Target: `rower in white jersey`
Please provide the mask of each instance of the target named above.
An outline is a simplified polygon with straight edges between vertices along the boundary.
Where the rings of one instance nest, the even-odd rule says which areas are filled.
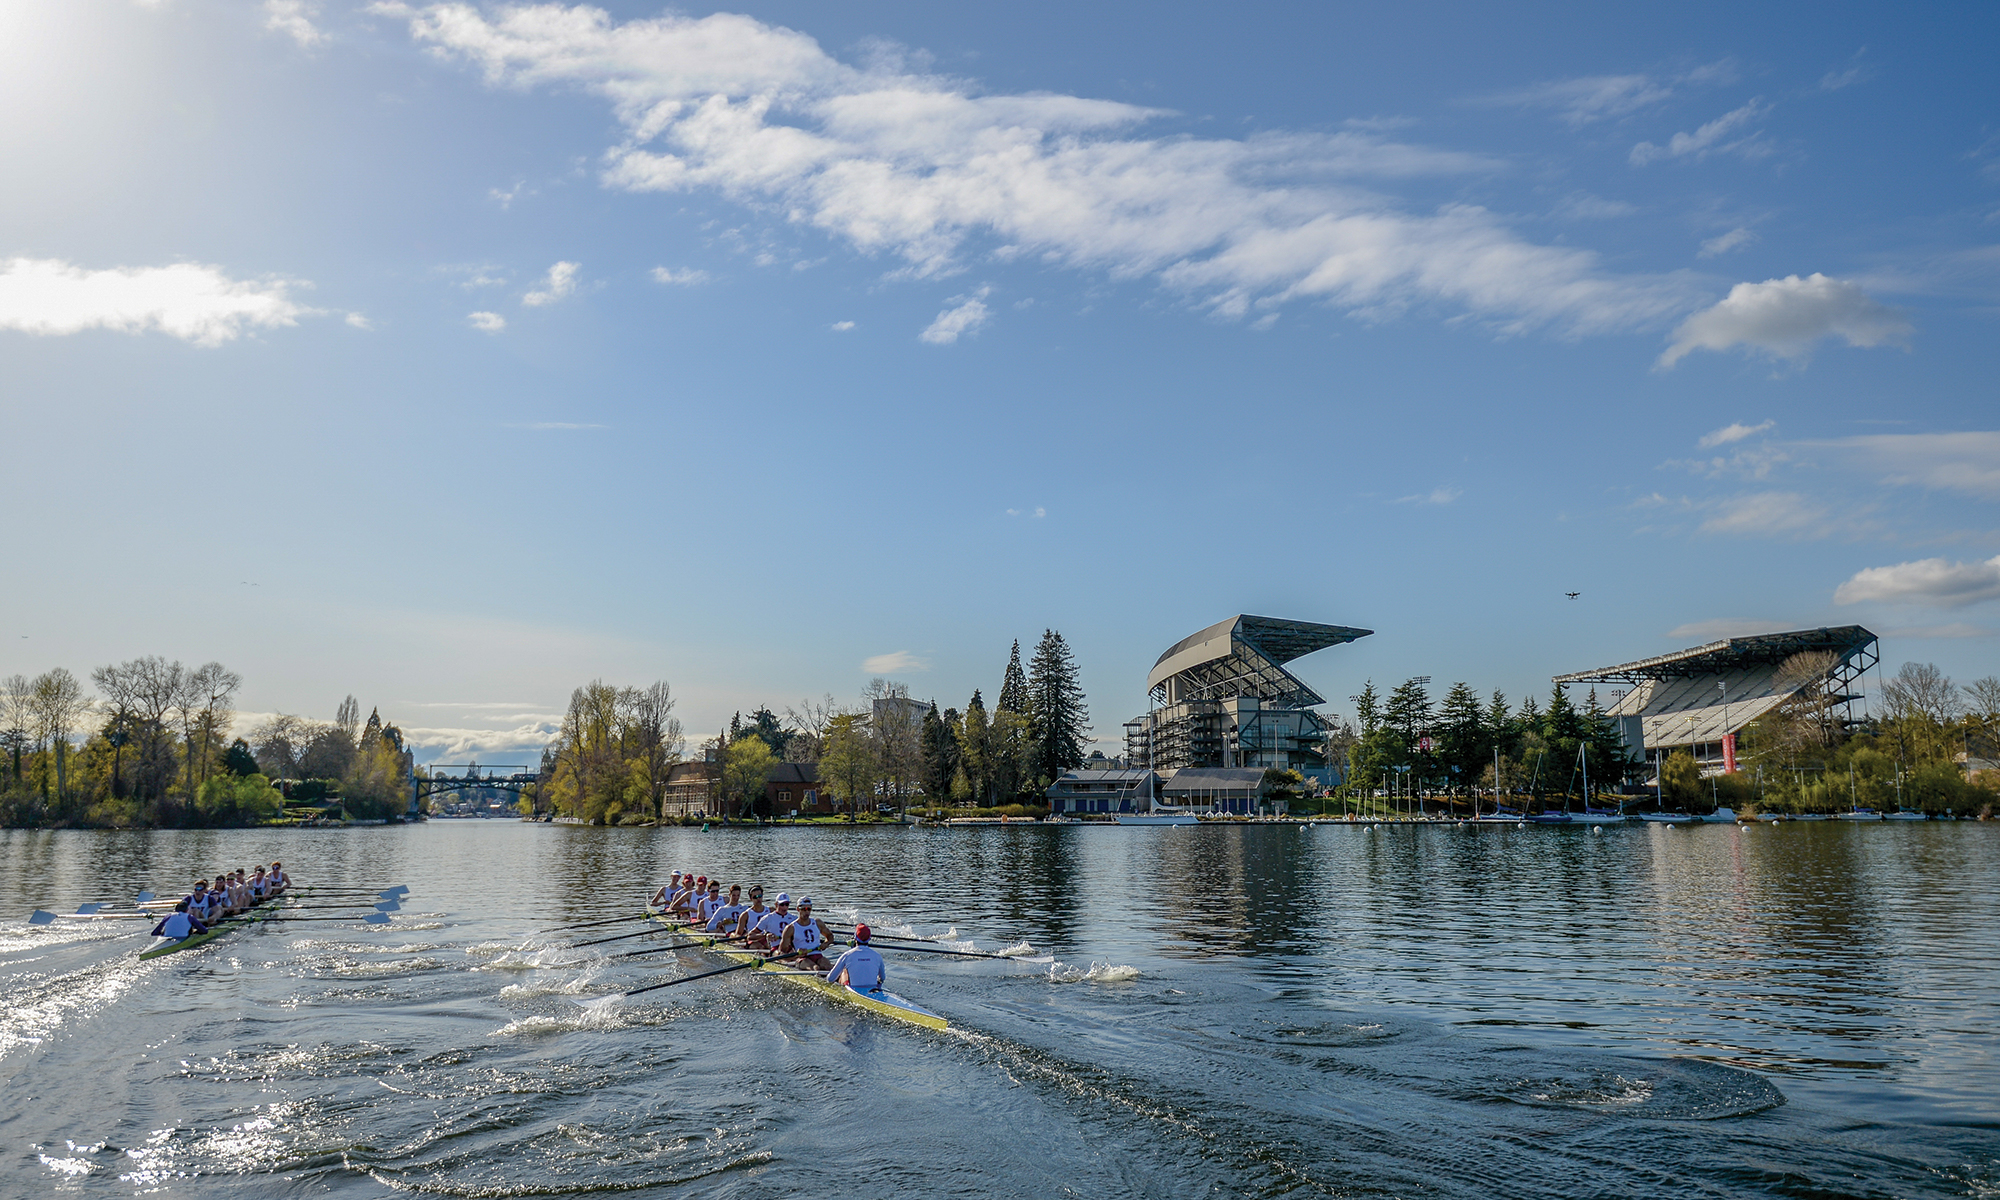
[[[886,977],[886,965],[881,955],[869,944],[872,934],[867,924],[856,924],[854,936],[855,945],[840,955],[828,970],[827,977],[830,982],[845,985],[860,991],[879,989],[884,985]]]
[[[671,906],[674,913],[681,916],[691,916],[693,909],[706,891],[707,880],[705,876],[690,878],[684,874],[684,887]]]
[[[733,933],[736,926],[738,916],[747,909],[740,901],[742,890],[741,885],[731,884],[726,902],[713,909],[703,928],[710,932]]]
[[[289,885],[290,881],[288,876],[283,871],[281,862],[274,860],[267,875],[267,883],[275,894],[282,893]]]
[[[722,906],[721,887],[719,880],[710,882],[707,892],[699,900],[695,906],[692,914],[695,922],[705,927],[712,914]]]
[[[673,871],[668,882],[661,886],[648,901],[648,907],[657,910],[669,909],[673,898],[680,891],[682,874],[680,871]]]
[[[830,965],[820,952],[831,940],[823,924],[812,916],[812,899],[807,897],[800,900],[797,919],[786,925],[777,950],[779,957],[796,954],[798,963],[814,970],[823,971]]]
[[[269,897],[268,885],[264,867],[260,865],[254,869],[249,880],[249,889],[254,900],[261,901]]]
[[[773,952],[782,938],[786,926],[794,919],[790,911],[790,896],[781,892],[776,899],[774,908],[760,914],[753,910],[745,913],[745,924],[740,926],[746,946]],[[749,919],[755,917],[754,923],[750,923]]]
[[[748,942],[749,935],[770,912],[763,904],[764,891],[761,885],[753,885],[749,890],[750,904],[744,907],[737,917],[733,928],[730,933],[731,939]]]

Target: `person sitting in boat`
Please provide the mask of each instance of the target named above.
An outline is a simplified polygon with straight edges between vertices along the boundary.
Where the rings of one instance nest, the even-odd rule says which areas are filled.
[[[648,908],[656,910],[665,910],[669,908],[673,897],[680,889],[681,871],[673,871],[668,882],[660,887],[649,899]]]
[[[178,910],[169,914],[153,928],[152,936],[163,937],[178,941],[207,931],[207,926],[193,916],[190,912]]]
[[[708,881],[706,876],[698,876],[690,887],[685,889],[674,910],[679,915],[690,918],[694,917],[697,908],[707,893]]]
[[[267,883],[271,888],[274,895],[283,892],[289,885],[290,881],[288,876],[284,873],[281,862],[274,860],[267,875]]]
[[[828,970],[828,980],[862,991],[882,988],[886,979],[886,965],[882,955],[869,944],[872,935],[869,925],[857,924],[855,928],[854,945],[839,956]]]
[[[759,912],[760,894],[753,890],[753,908],[744,914],[746,923],[739,928],[746,947],[771,951],[778,945],[785,928],[794,918],[789,911],[791,901],[788,893],[779,893],[772,909]]]
[[[798,965],[817,971],[824,971],[830,966],[820,951],[832,941],[823,923],[812,916],[812,898],[806,897],[799,902],[798,917],[785,926],[777,948],[778,957],[797,955]]]
[[[197,879],[194,883],[189,894],[176,905],[175,911],[187,913],[198,921],[206,922],[212,919],[213,909],[211,905],[207,879]]]
[[[711,932],[732,932],[737,923],[737,919],[747,908],[741,902],[742,885],[731,884],[727,900],[713,909],[704,925],[705,930]]]
[[[704,891],[696,897],[689,914],[692,921],[698,925],[705,925],[715,909],[721,907],[722,901],[720,890],[721,886],[719,880],[709,882]]]
[[[260,902],[270,897],[267,877],[264,866],[260,865],[253,870],[249,880],[249,889],[254,900]]]
[[[211,906],[218,915],[224,918],[233,915],[227,884],[227,876],[221,872],[216,872],[209,888],[209,895]]]

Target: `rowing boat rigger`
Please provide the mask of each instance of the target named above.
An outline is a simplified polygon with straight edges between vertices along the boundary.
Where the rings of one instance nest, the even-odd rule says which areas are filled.
[[[766,961],[764,953],[731,944],[719,934],[707,932],[696,925],[667,913],[648,909],[647,913],[655,921],[683,936],[691,938],[710,952],[739,963],[757,964],[755,968],[889,1017],[934,1030],[945,1030],[948,1026],[946,1019],[882,988],[860,989],[832,982],[817,972],[796,969],[783,962]]]

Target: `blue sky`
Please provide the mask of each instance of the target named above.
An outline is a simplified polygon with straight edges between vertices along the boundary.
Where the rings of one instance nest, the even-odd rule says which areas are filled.
[[[1144,672],[1171,641],[1237,611],[1366,626],[1376,635],[1298,664],[1340,710],[1366,676],[1546,692],[1548,676],[1749,631],[1860,621],[1884,636],[1885,666],[1928,659],[1964,680],[2000,670],[1999,140],[1994,13],[1981,7],[1681,6],[1640,14],[1597,7],[749,4],[734,9],[115,0],[23,0],[0,9],[0,399],[15,550],[6,591],[7,674],[157,653],[241,670],[245,711],[325,715],[349,691],[415,731],[430,755],[526,749],[578,682],[670,680],[694,735],[758,705],[855,694],[877,672],[949,704],[997,688],[1009,641],[1060,628],[1075,648],[1100,736],[1144,708]]]

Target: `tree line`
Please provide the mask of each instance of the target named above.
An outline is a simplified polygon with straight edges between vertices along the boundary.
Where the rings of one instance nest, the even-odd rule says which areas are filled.
[[[399,730],[372,715],[364,728],[353,697],[348,697],[332,725],[279,714],[245,738],[231,736],[238,717],[233,704],[243,679],[217,661],[191,667],[155,655],[99,667],[88,676],[91,689],[64,667],[31,678],[18,674],[0,681],[0,751],[5,753],[5,779],[0,784],[0,824],[12,827],[214,826],[271,820],[282,816],[285,794],[276,780],[293,789],[294,798],[339,797],[353,816],[384,816],[406,804],[409,761]]]
[[[713,772],[712,801],[721,815],[745,819],[786,814],[768,812],[766,782],[777,764],[791,762],[815,766],[819,789],[850,817],[906,806],[920,795],[927,804],[983,806],[1038,803],[1055,777],[1083,763],[1091,727],[1073,653],[1060,633],[1049,629],[1024,669],[1018,640],[1014,642],[991,710],[977,689],[963,710],[912,701],[906,683],[874,678],[853,705],[828,697],[787,708],[782,718],[766,705],[746,716],[740,713],[695,751]],[[645,689],[619,688],[597,681],[577,689],[555,737],[543,755],[534,805],[540,809],[610,824],[662,819],[668,776],[683,759],[684,737],[667,683]]]

